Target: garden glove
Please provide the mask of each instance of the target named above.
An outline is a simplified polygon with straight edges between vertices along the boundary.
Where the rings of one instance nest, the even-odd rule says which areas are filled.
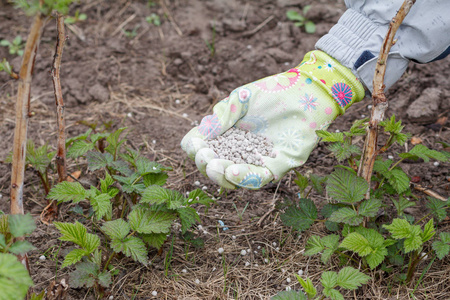
[[[214,106],[212,114],[203,118],[200,125],[192,129],[182,140],[181,147],[196,164],[201,173],[207,176],[221,186],[232,189],[237,186],[252,189],[258,189],[271,181],[277,181],[290,170],[304,164],[319,140],[315,132],[317,130],[325,130],[337,116],[343,114],[347,108],[364,97],[364,88],[352,72],[321,50],[307,53],[300,65],[285,72],[250,83],[236,89],[226,98]],[[216,138],[233,126],[265,137],[273,143],[272,155],[262,157],[264,167],[248,164],[236,164],[229,160],[221,159],[208,145],[205,140]]]

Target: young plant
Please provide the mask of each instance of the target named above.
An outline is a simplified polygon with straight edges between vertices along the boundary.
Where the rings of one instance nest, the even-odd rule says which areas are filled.
[[[19,77],[18,74],[14,72],[12,67],[8,61],[7,62],[6,58],[2,58],[4,59],[0,62],[0,72],[4,71],[13,78],[16,79],[20,78]]]
[[[23,47],[24,49],[24,44],[21,36],[19,35],[15,37],[12,42],[9,41],[5,39],[1,40],[0,41],[0,46],[8,47],[9,49],[9,54],[22,56],[24,52]]]
[[[435,239],[436,230],[435,223],[441,222],[446,218],[449,202],[429,197],[426,205],[430,212],[414,224],[414,218],[405,212],[406,208],[414,206],[415,202],[407,198],[412,196],[409,177],[401,168],[401,162],[406,159],[415,160],[421,159],[427,163],[432,159],[446,162],[450,160],[447,153],[432,150],[423,145],[417,145],[408,152],[398,154],[399,158],[395,163],[393,159],[384,159],[381,155],[396,143],[403,145],[410,135],[402,133],[403,125],[393,117],[380,124],[389,136],[375,161],[374,168],[375,173],[372,180],[377,189],[371,191],[370,198],[366,199],[366,195],[369,185],[363,178],[357,176],[355,169],[361,152],[358,146],[354,144],[352,138],[365,132],[366,120],[356,121],[349,132],[337,133],[317,131],[318,136],[331,143],[329,148],[339,161],[347,161],[349,166],[337,165],[335,171],[326,178],[326,191],[330,201],[319,211],[313,202],[308,197],[310,193],[305,191],[312,181],[298,173],[294,182],[300,187],[299,202],[287,202],[281,217],[282,223],[300,231],[306,230],[316,222],[323,222],[327,229],[336,233],[321,237],[313,235],[308,240],[305,247],[305,255],[321,255],[321,259],[324,264],[328,263],[332,255],[336,254],[343,262],[357,265],[362,264],[363,268],[371,269],[380,268],[387,272],[394,270],[389,265],[397,267],[399,272],[406,268],[406,273],[397,276],[406,283],[410,282],[420,261],[432,254],[441,259],[450,252],[450,247],[447,233],[441,231],[440,240]],[[380,212],[388,205],[383,202],[388,199],[393,203],[398,215],[393,219],[377,218]],[[358,254],[359,259],[347,252]],[[421,223],[429,218],[425,225]]]
[[[345,267],[338,272],[328,271],[322,273],[320,282],[323,288],[321,293],[321,297],[316,299],[324,299],[326,297],[335,300],[343,300],[344,298],[343,294],[336,288],[340,288],[346,290],[355,290],[370,280],[370,276],[368,276],[358,270],[351,267]],[[296,274],[297,279],[303,288],[305,292],[301,291],[282,291],[270,299],[274,300],[304,300],[315,299],[318,293],[312,282],[309,278],[305,280]]]
[[[40,179],[46,195],[48,194],[52,185],[49,178],[48,174],[48,170],[52,167],[52,160],[56,153],[56,151],[51,151],[50,147],[46,143],[40,147],[36,148],[35,144],[32,140],[28,140],[26,149],[26,157],[25,159],[26,165],[30,167],[36,171]],[[12,163],[12,154],[11,152],[5,160],[8,163]]]
[[[208,41],[206,38],[204,41],[206,45],[210,52],[210,56],[213,57],[215,54],[216,50],[215,46],[216,38],[216,30],[215,23],[213,23],[212,30],[212,36],[211,41]]]
[[[104,295],[104,288],[108,287],[111,280],[111,263],[116,255],[124,255],[145,265],[148,263],[148,247],[160,249],[170,235],[173,222],[179,218],[181,225],[182,236],[200,219],[195,207],[201,205],[208,206],[214,201],[200,189],[193,190],[185,196],[180,192],[163,187],[168,179],[167,168],[142,156],[139,152],[125,147],[126,140],[120,137],[125,128],[121,128],[111,133],[93,134],[91,128],[85,133],[68,142],[72,144],[69,150],[72,157],[83,156],[87,159],[88,169],[100,176],[98,185],[85,188],[78,182],[62,182],[54,186],[47,197],[55,201],[77,203],[87,200],[93,211],[92,225],[102,234],[87,233],[88,228],[80,223],[55,223],[62,235],[61,240],[76,243],[79,247],[66,255],[62,268],[75,264],[76,270],[71,275],[71,286],[93,287],[99,296]],[[105,139],[106,145],[103,154],[96,146],[99,139]],[[102,252],[110,256],[105,263],[97,257],[102,257]],[[107,240],[105,247],[100,247],[101,238]]]
[[[304,6],[301,13],[300,13],[295,10],[288,10],[286,13],[287,18],[291,21],[293,21],[295,26],[300,27],[304,27],[306,33],[312,34],[315,33],[316,29],[316,25],[310,20],[306,18],[307,13],[311,7],[311,5],[307,5],[305,6]]]
[[[161,21],[159,16],[157,14],[153,13],[151,15],[146,17],[146,21],[150,24],[152,24],[156,26],[160,26],[161,25]]]
[[[128,38],[133,38],[137,36],[137,30],[139,29],[140,25],[137,25],[130,31],[123,29],[122,30],[123,34]]]
[[[76,23],[80,21],[85,21],[87,19],[87,15],[83,13],[80,13],[78,9],[77,9],[74,16],[73,17],[69,16],[65,18],[64,23],[67,24],[72,24]]]
[[[29,287],[33,285],[30,275],[24,265],[20,263],[15,255],[22,255],[36,248],[23,238],[27,235],[31,234],[36,227],[31,215],[5,215],[0,210],[0,295],[0,299],[24,299]]]

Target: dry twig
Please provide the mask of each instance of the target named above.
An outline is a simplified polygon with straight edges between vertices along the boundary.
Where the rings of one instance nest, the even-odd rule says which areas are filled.
[[[65,131],[65,127],[64,104],[60,80],[60,68],[64,45],[66,40],[64,24],[64,20],[63,15],[57,14],[57,42],[51,71],[55,98],[57,115],[58,133],[57,149],[56,162],[59,179],[58,181],[61,182],[65,180],[67,176],[66,166]]]
[[[378,124],[384,119],[385,112],[388,106],[388,102],[384,93],[385,86],[384,83],[384,78],[386,70],[386,64],[389,52],[392,46],[396,32],[416,0],[405,0],[400,9],[390,23],[388,31],[382,45],[376,67],[373,82],[373,91],[372,96],[373,104],[367,133],[364,146],[363,154],[359,168],[358,175],[362,177],[369,183],[372,175],[374,162],[377,155]],[[365,196],[369,198],[369,191]]]

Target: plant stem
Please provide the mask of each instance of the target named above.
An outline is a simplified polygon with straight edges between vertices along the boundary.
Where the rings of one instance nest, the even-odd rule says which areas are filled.
[[[385,112],[388,106],[388,102],[384,93],[385,86],[384,83],[384,78],[386,70],[386,64],[389,52],[394,42],[394,38],[397,30],[408,13],[410,9],[416,0],[405,0],[400,9],[390,23],[388,31],[382,45],[376,67],[373,82],[373,91],[372,95],[373,105],[371,113],[371,118],[369,122],[361,161],[357,175],[362,177],[370,184],[374,164],[377,152],[376,150],[378,137],[378,125],[384,118]],[[366,199],[370,199],[370,187],[366,194]]]
[[[44,177],[44,176],[41,172],[37,171],[39,177],[41,181],[44,188],[45,195],[47,196],[50,190],[48,183]]]
[[[116,254],[117,253],[113,252],[112,253],[109,257],[106,263],[105,264],[103,271],[103,272],[107,270],[107,268],[114,257],[115,257]]]
[[[418,257],[418,251],[415,251],[410,258],[410,261],[408,266],[407,277],[405,282],[408,284],[412,279],[414,275],[415,270],[418,264],[421,260],[421,257]]]
[[[67,176],[66,167],[65,128],[64,105],[60,80],[60,68],[64,45],[66,40],[63,16],[57,13],[57,41],[51,72],[54,90],[57,114],[58,134],[56,162],[59,182],[65,181]]]

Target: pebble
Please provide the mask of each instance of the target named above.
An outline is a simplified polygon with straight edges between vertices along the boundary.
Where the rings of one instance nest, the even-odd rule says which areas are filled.
[[[237,164],[252,164],[258,166],[264,166],[263,156],[267,156],[274,157],[273,151],[273,143],[263,136],[232,127],[220,136],[214,139],[207,141],[209,147],[222,159],[230,160]]]
[[[152,295],[156,297],[158,293],[156,292],[158,291],[152,291]]]
[[[391,155],[388,155],[388,159],[392,159],[391,160],[395,158]]]
[[[291,279],[289,278],[286,279],[287,283],[291,283]]]
[[[245,256],[247,253],[247,251],[245,250],[241,250],[240,254],[241,256]]]
[[[199,181],[195,181],[194,184],[194,185],[199,186],[200,186],[200,182]]]
[[[219,254],[221,254],[225,251],[224,250],[223,248],[218,248],[218,250],[217,250]]]
[[[304,272],[303,271],[301,268],[298,272],[298,275],[301,276],[302,276]]]
[[[176,104],[180,104],[181,103],[180,99],[176,99],[175,102]]]
[[[246,261],[248,262],[245,262],[245,266],[247,267],[250,266],[250,262]]]
[[[45,255],[41,255],[39,258],[40,261],[45,261],[46,260],[46,256]]]
[[[291,287],[289,286],[287,286],[286,289],[286,291],[291,291]]]
[[[433,165],[437,167],[441,164],[438,162],[434,162]]]
[[[198,284],[200,284],[200,280],[199,279],[195,279],[195,283]]]
[[[188,114],[187,113],[183,113],[182,116],[182,117],[187,118],[188,116]]]
[[[236,236],[233,235],[232,238],[234,241],[236,238]]]
[[[187,273],[187,269],[182,269],[182,273]]]

